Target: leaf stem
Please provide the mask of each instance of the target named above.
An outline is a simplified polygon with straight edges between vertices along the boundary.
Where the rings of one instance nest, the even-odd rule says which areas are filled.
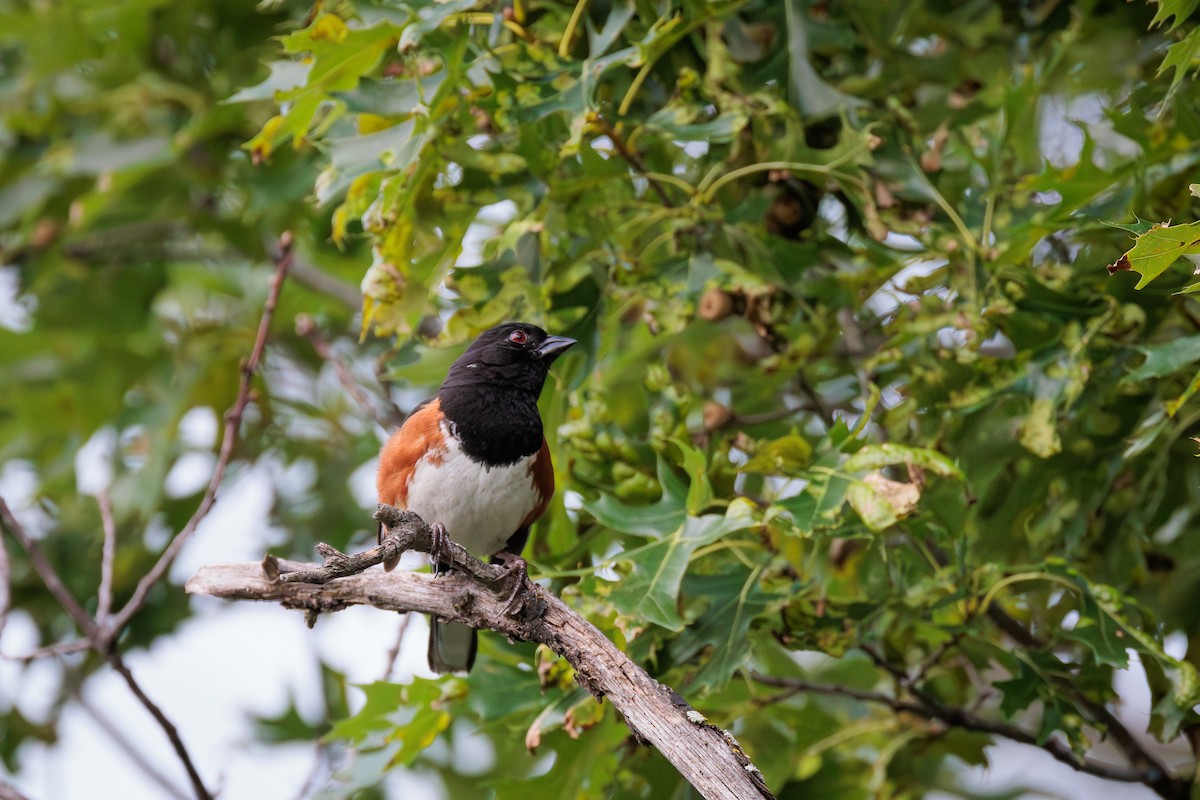
[[[1076,592],[1080,592],[1080,587],[1067,579],[1053,574],[1034,572],[1025,572],[1008,576],[998,581],[990,587],[980,603],[979,612],[986,613],[997,594],[1005,588],[1017,583],[1043,580],[1062,585]]]
[[[937,188],[932,183],[923,169],[915,162],[910,153],[909,160],[914,172],[918,179],[928,191],[934,201],[947,216],[955,227],[960,237],[972,252],[980,253],[980,244],[963,219]]]
[[[558,51],[558,55],[565,60],[569,55],[570,47],[578,24],[588,4],[589,0],[579,0],[576,5],[567,24],[559,44]]]
[[[852,176],[839,173],[836,168],[856,156],[867,145],[864,143],[861,147],[855,148],[827,164],[817,164],[789,161],[777,161],[761,162],[740,167],[717,177],[717,170],[711,171],[696,189],[699,193],[697,200],[701,203],[709,203],[720,188],[730,182],[755,173],[766,171],[786,171],[796,173],[805,173],[831,177],[842,182],[853,184],[861,188],[861,182]]]

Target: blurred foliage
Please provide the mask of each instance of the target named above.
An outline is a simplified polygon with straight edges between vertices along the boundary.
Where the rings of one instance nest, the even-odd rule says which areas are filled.
[[[301,558],[318,538],[342,547],[368,526],[346,480],[376,452],[379,433],[290,321],[308,313],[379,411],[427,395],[463,342],[501,319],[523,318],[583,342],[557,365],[543,404],[561,489],[528,548],[532,569],[646,667],[743,743],[779,796],[917,796],[933,788],[958,795],[957,765],[983,763],[989,738],[837,694],[780,691],[755,675],[917,698],[1062,740],[1081,755],[1112,726],[1113,672],[1139,660],[1155,704],[1146,729],[1165,742],[1196,725],[1200,623],[1199,464],[1196,451],[1200,310],[1176,258],[1194,250],[1200,99],[1192,81],[1200,39],[1193,0],[1144,4],[722,0],[428,0],[269,5],[78,1],[5,6],[0,242],[22,308],[0,334],[0,455],[34,476],[46,512],[43,542],[80,597],[93,596],[100,524],[94,501],[77,486],[75,453],[98,434],[113,447],[112,493],[123,537],[116,588],[126,594],[198,499],[166,479],[185,457],[213,449],[180,435],[185,414],[228,407],[265,290],[271,240],[287,227],[298,233],[302,269],[288,285],[234,469],[265,468],[275,488],[274,520]],[[438,771],[452,796],[678,797],[680,779],[654,751],[633,746],[614,711],[587,698],[553,656],[491,637],[470,677],[366,687],[366,706],[326,734],[360,753],[326,791],[331,798],[371,789],[397,764]],[[16,555],[12,593],[49,643],[70,637],[70,627]],[[143,644],[187,613],[174,589],[136,618],[126,643]],[[495,755],[484,764],[456,763],[457,739],[484,735]],[[35,728],[10,719],[4,757]],[[362,281],[361,316],[335,281]]]

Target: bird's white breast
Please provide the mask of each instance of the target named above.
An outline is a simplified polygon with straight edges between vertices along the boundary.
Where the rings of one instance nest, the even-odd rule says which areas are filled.
[[[451,538],[476,556],[487,556],[500,551],[528,514],[538,505],[539,499],[533,478],[532,467],[536,454],[521,459],[509,466],[489,467],[473,460],[463,451],[447,425],[443,422],[446,450],[426,456],[417,464],[408,486],[406,506],[430,523],[439,522],[444,525]]]

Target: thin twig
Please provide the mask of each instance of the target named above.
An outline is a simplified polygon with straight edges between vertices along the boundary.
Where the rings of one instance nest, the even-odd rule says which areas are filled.
[[[394,382],[386,376],[388,359],[392,351],[383,351],[374,361],[374,373],[382,391],[383,397],[390,411],[389,416],[394,419],[402,421],[407,417],[407,413],[397,405],[392,398],[391,389]]]
[[[52,645],[41,647],[20,655],[11,655],[0,653],[0,658],[27,663],[41,658],[62,656],[91,649],[93,645],[89,639],[77,639]]]
[[[163,729],[193,782],[197,800],[212,800],[174,726],[139,686],[123,660],[116,644],[112,629],[103,628],[90,617],[67,588],[36,542],[28,534],[0,497],[0,527],[20,543],[29,561],[47,589],[59,604],[72,618],[87,637],[90,647],[109,662],[123,677],[135,696],[156,720]]]
[[[104,537],[102,553],[101,570],[97,607],[95,618],[99,625],[104,626],[112,608],[113,570],[116,546],[116,528],[111,500],[107,489],[101,489],[96,496],[101,518]]]
[[[346,364],[334,354],[329,342],[323,337],[314,320],[310,315],[304,314],[296,317],[295,325],[297,334],[308,339],[318,356],[333,367],[340,383],[357,405],[383,430],[391,432],[404,418],[392,419],[379,411],[350,371]]]
[[[669,197],[660,182],[650,175],[639,155],[628,147],[611,123],[603,117],[597,117],[606,134],[612,142],[616,151],[641,177],[645,179],[658,196],[663,205],[669,208],[673,208],[674,204]]]
[[[76,693],[76,700],[81,707],[112,742],[154,783],[160,787],[168,795],[176,800],[188,800],[187,795],[176,786],[147,758],[140,752],[135,744],[125,735],[121,729],[105,716],[80,693]]]
[[[1087,696],[1067,679],[1055,679],[1054,686],[1067,694],[1088,722],[1110,737],[1115,745],[1135,767],[1158,776],[1157,782],[1146,784],[1164,797],[1180,796],[1176,792],[1184,791],[1182,780],[1172,775],[1164,764],[1152,754],[1106,705]],[[987,610],[987,616],[998,628],[1023,647],[1031,649],[1045,649],[1047,644],[1021,623],[1006,612],[995,603],[990,603]],[[939,551],[933,552],[940,561],[946,557]]]
[[[0,779],[0,800],[30,800],[10,784]]]
[[[113,648],[108,655],[108,661],[122,677],[135,696],[151,714],[166,734],[171,744],[187,773],[198,800],[212,800],[212,796],[208,791],[176,729],[161,709],[144,692],[123,660],[119,651]]]
[[[318,543],[315,549],[325,559],[321,567],[294,570],[273,556],[267,556],[263,562],[264,573],[283,582],[311,584],[324,584],[339,578],[361,573],[370,567],[398,557],[407,550],[417,550],[428,553],[434,549],[433,535],[429,527],[415,513],[380,504],[375,515],[387,532],[379,545],[357,554],[345,554],[325,543]],[[469,575],[476,580],[489,585],[497,585],[510,574],[505,568],[481,562],[453,540],[442,543],[438,561]]]
[[[1036,736],[1014,725],[982,718],[956,707],[944,706],[923,695],[914,701],[904,700],[879,692],[861,690],[835,685],[824,685],[793,678],[786,678],[750,673],[750,677],[757,682],[788,690],[783,694],[770,698],[769,702],[778,702],[797,694],[808,693],[843,697],[859,701],[885,705],[897,713],[906,713],[938,720],[953,727],[1000,736],[1019,743],[1041,748],[1057,760],[1078,771],[1107,779],[1151,786],[1156,778],[1150,771],[1117,766],[1078,756],[1068,745],[1057,739],[1049,739],[1041,743]],[[1163,796],[1186,798],[1188,794],[1174,795]]]
[[[309,800],[321,787],[321,780],[323,775],[330,771],[329,760],[329,746],[323,740],[319,740],[315,749],[313,766],[300,789],[295,796],[295,800]]]
[[[380,680],[385,681],[389,680],[398,657],[405,634],[413,616],[411,612],[406,612],[402,616],[393,644],[389,649],[385,657],[385,668],[381,676]]]
[[[83,634],[94,641],[99,637],[99,628],[62,581],[42,551],[38,543],[29,536],[23,527],[17,520],[4,500],[0,497],[0,526],[21,545],[31,565],[55,600],[72,618]]]
[[[0,538],[0,640],[2,640],[3,632],[11,606],[11,590],[10,586],[11,576],[10,567],[7,550],[5,546],[3,538]]]
[[[182,548],[214,505],[218,488],[230,462],[242,419],[250,400],[252,378],[263,355],[270,325],[280,294],[283,283],[293,259],[293,236],[285,232],[280,239],[280,251],[276,259],[276,266],[252,350],[241,371],[241,380],[234,404],[226,414],[223,436],[213,474],[208,487],[198,507],[191,518],[167,546],[156,563],[139,582],[131,598],[113,618],[108,628],[114,638],[141,608],[153,586],[161,580]]]
[[[801,392],[809,402],[827,428],[830,428],[836,423],[832,413],[826,406],[813,386],[802,373],[797,372],[795,379],[797,385]]]

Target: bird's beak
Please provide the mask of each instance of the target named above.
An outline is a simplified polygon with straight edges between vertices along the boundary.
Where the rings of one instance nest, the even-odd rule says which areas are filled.
[[[552,362],[555,358],[577,343],[577,341],[568,337],[558,336],[549,336],[536,351],[539,357],[548,363]]]

